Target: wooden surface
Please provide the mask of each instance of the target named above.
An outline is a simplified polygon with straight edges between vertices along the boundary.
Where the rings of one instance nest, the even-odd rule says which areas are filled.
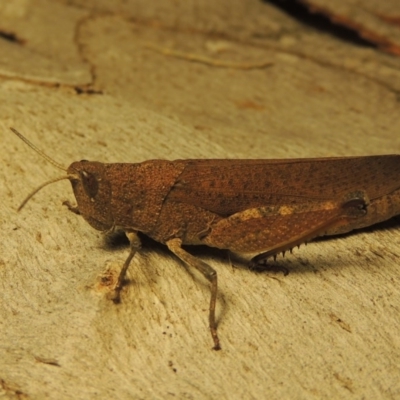
[[[36,195],[19,214],[15,210],[27,194],[46,180],[64,174],[40,158],[8,129],[11,125],[25,134],[32,142],[66,167],[74,160],[86,159],[107,162],[138,162],[153,158],[279,158],[400,153],[400,126],[398,92],[400,85],[400,59],[335,37],[334,32],[321,32],[295,20],[270,4],[256,1],[185,2],[177,3],[128,1],[115,2],[20,0],[0,7],[0,136],[1,140],[0,209],[0,394],[17,399],[132,399],[151,398],[332,399],[355,398],[394,399],[400,397],[400,364],[399,219],[359,233],[312,243],[277,261],[292,271],[287,277],[271,273],[254,273],[228,252],[194,248],[189,251],[214,267],[219,275],[218,320],[222,351],[214,352],[207,326],[209,284],[158,244],[147,240],[141,253],[134,259],[128,274],[130,282],[123,291],[121,304],[117,306],[106,299],[107,290],[100,283],[106,272],[120,268],[129,248],[104,241],[103,236],[61,205],[64,200],[74,201],[69,182],[58,182]]]
[[[298,7],[297,2],[302,3],[312,14],[320,14],[332,21],[332,23],[345,27],[357,33],[360,37],[374,44],[384,51],[399,56],[400,54],[400,33],[399,29],[400,21],[400,3],[396,0],[386,0],[383,2],[379,0],[338,0],[334,2],[328,2],[325,0],[290,0],[291,6]]]

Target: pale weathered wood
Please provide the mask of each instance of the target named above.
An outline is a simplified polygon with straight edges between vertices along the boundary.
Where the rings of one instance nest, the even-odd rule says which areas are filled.
[[[10,80],[12,60],[0,83],[1,193],[0,219],[2,238],[0,245],[0,388],[11,398],[55,399],[210,398],[355,398],[387,399],[399,397],[399,249],[400,239],[398,219],[358,234],[308,244],[277,261],[292,271],[287,277],[270,273],[260,274],[249,271],[246,264],[227,252],[193,248],[188,250],[218,270],[220,287],[218,314],[222,351],[214,353],[207,325],[209,286],[203,278],[180,263],[166,248],[148,240],[129,270],[130,283],[125,289],[118,307],[106,299],[107,289],[99,283],[108,271],[119,268],[128,253],[128,247],[106,245],[102,235],[60,204],[74,198],[68,182],[56,183],[35,196],[20,214],[15,211],[29,190],[62,173],[41,159],[7,129],[12,125],[64,166],[82,158],[107,162],[137,162],[152,158],[233,157],[298,157],[400,153],[400,124],[396,89],[400,82],[400,61],[370,49],[365,50],[310,31],[266,4],[248,1],[245,11],[239,3],[222,2],[204,9],[185,1],[186,14],[165,6],[147,16],[138,1],[128,3],[135,22],[109,10],[99,1],[97,11],[65,5],[65,17],[83,13],[70,37],[90,73],[95,88],[103,90],[103,95],[78,95],[72,87],[82,83],[80,79],[60,87],[48,87],[40,76],[52,75],[53,69],[37,70],[34,78],[27,80],[26,74]],[[258,69],[222,68],[167,56],[144,46],[148,42],[198,55],[242,64],[273,60],[273,66]],[[51,7],[48,2],[14,2],[26,10],[18,16],[20,26],[35,35],[35,27],[30,25],[28,9]],[[56,37],[58,25],[53,25],[47,36]],[[197,21],[197,33],[184,28]],[[272,35],[274,25],[277,32],[289,31],[286,36]],[[260,18],[238,18],[245,12]],[[82,71],[80,63],[74,64],[79,78]],[[233,11],[223,17],[223,5]],[[260,38],[267,27],[269,38]],[[27,69],[31,56],[25,55]]]

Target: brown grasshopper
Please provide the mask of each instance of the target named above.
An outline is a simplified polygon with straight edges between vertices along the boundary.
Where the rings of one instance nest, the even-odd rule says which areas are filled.
[[[43,184],[28,196],[18,209],[21,209],[31,197],[46,185],[64,179],[70,180],[77,203],[75,207],[66,202],[70,210],[80,215],[95,229],[106,232],[121,228],[126,234],[130,243],[130,252],[121,270],[111,298],[119,303],[125,275],[132,259],[141,246],[138,231],[167,246],[181,260],[200,271],[211,284],[211,295],[209,313],[209,325],[215,349],[220,349],[215,312],[217,296],[217,272],[210,266],[187,252],[181,245],[205,245],[242,253],[260,253],[249,262],[252,267],[265,267],[267,258],[293,248],[318,236],[342,233],[374,224],[400,214],[400,155],[279,160],[253,160],[201,159],[168,161],[162,160],[151,160],[138,163],[114,163],[108,164],[83,160],[72,164],[66,169],[51,159],[11,127],[14,133],[55,166],[66,171],[67,175],[52,180]]]

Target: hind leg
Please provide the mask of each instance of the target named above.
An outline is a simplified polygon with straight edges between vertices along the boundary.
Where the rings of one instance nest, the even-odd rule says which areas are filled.
[[[251,260],[251,266],[256,268],[264,265],[267,258],[288,250],[325,233],[328,229],[350,223],[355,218],[360,218],[366,214],[367,197],[363,192],[356,192],[347,194],[343,201],[339,202],[330,201],[298,204],[289,206],[271,206],[248,209],[221,220],[211,227],[211,232],[202,238],[202,242],[209,246],[228,249],[236,252],[243,253],[262,252]]]

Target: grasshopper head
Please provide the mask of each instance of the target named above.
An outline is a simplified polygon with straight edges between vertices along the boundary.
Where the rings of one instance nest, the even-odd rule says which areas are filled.
[[[78,162],[74,162],[69,166],[67,171],[77,203],[79,212],[88,223],[94,228],[98,230],[104,231],[112,229],[114,224],[111,207],[111,188],[110,183],[107,179],[105,167],[103,163],[84,160]]]
[[[69,179],[71,183],[78,204],[77,208],[69,206],[72,209],[83,216],[86,221],[93,227],[98,230],[109,230],[114,227],[114,223],[111,208],[111,188],[109,182],[106,178],[106,173],[104,164],[97,162],[82,161],[73,163],[66,169],[34,145],[18,131],[14,128],[10,128],[16,135],[43,158],[52,164],[57,168],[67,172],[67,174],[44,183],[30,193],[21,204],[18,209],[19,212],[31,198],[44,187],[57,181]]]

